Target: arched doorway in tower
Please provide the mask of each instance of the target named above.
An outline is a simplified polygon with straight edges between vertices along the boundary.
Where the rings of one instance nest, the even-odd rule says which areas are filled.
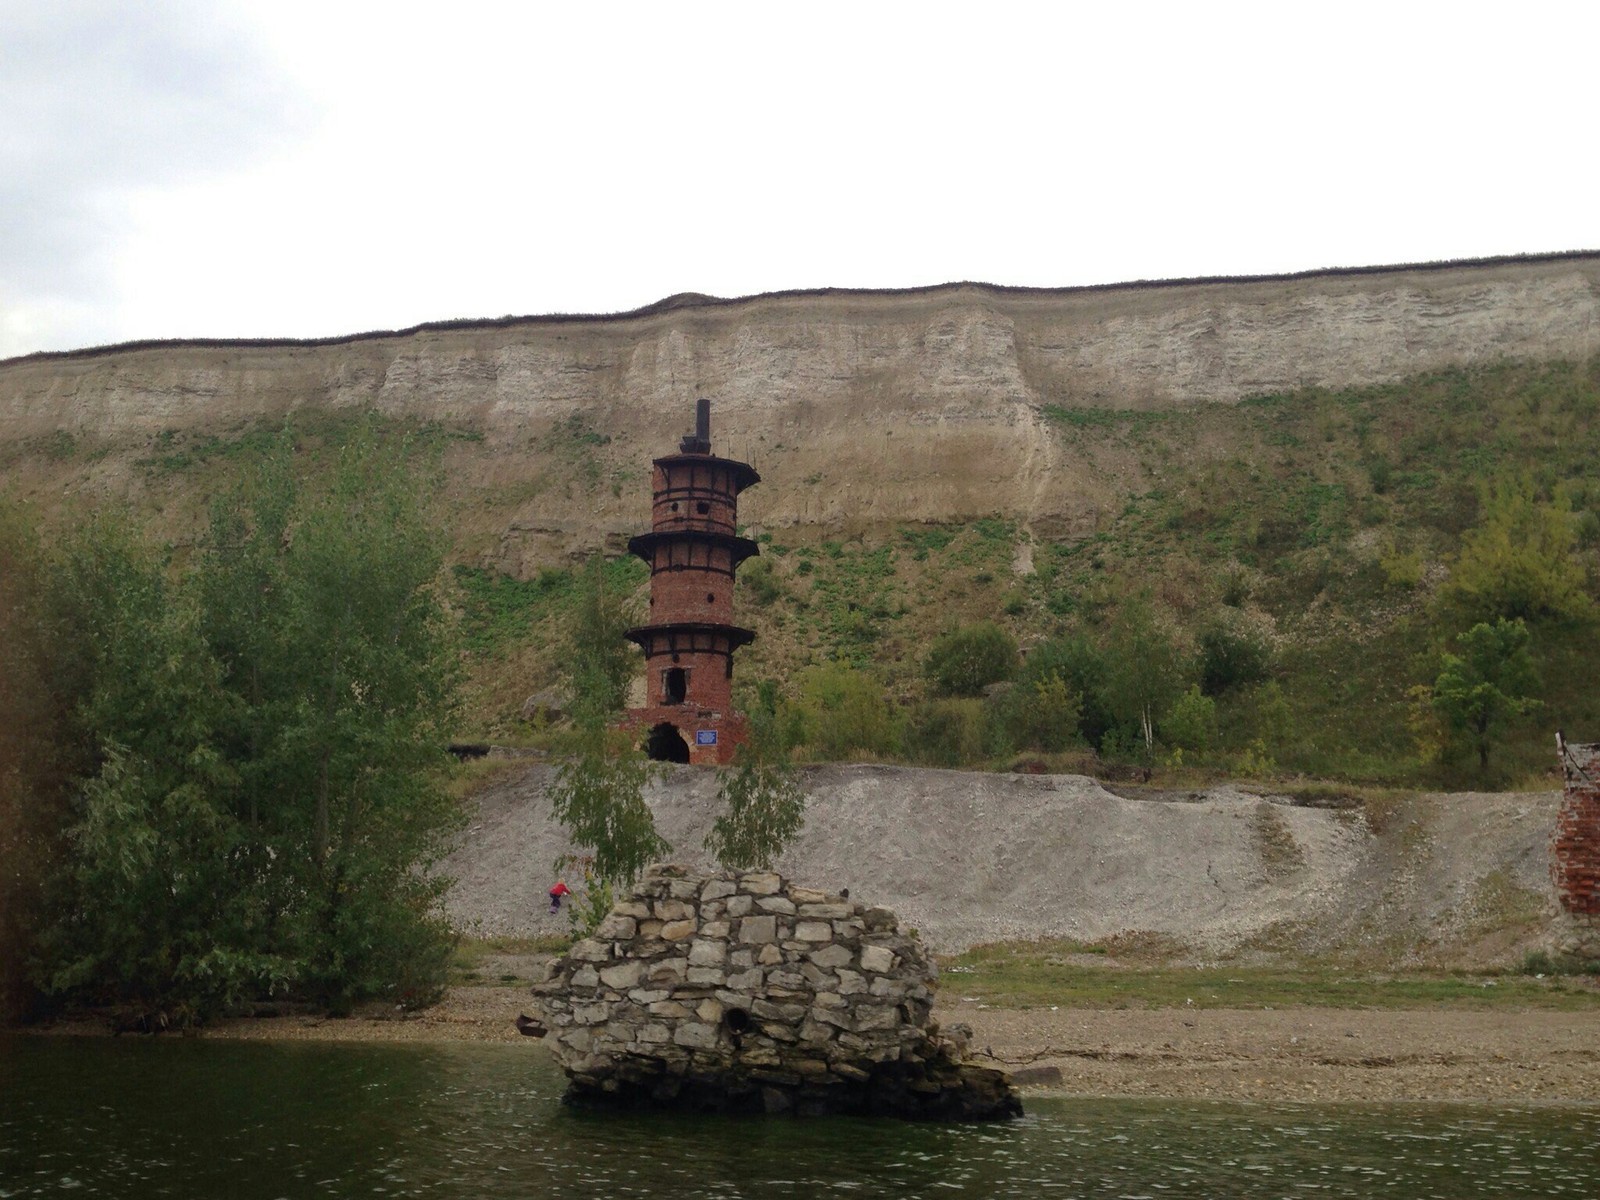
[[[688,763],[690,759],[689,746],[684,738],[675,726],[668,722],[663,722],[651,728],[647,738],[645,747],[648,758],[655,761],[679,763]]]

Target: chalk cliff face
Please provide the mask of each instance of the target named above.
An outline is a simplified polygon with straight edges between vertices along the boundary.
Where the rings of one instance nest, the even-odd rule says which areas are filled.
[[[62,436],[108,448],[111,464],[162,434],[223,433],[302,409],[373,407],[389,414],[452,422],[483,433],[483,440],[452,451],[456,488],[479,505],[476,554],[515,571],[534,558],[644,527],[648,497],[635,472],[689,428],[695,396],[713,398],[715,448],[754,462],[766,479],[749,519],[767,527],[812,523],[845,528],[1001,514],[1057,534],[1082,529],[1115,486],[1078,469],[1044,412],[1051,406],[1143,409],[1211,403],[1306,385],[1344,386],[1387,381],[1436,368],[1504,357],[1577,358],[1600,352],[1600,253],[1436,267],[1051,291],[959,284],[907,292],[812,292],[723,301],[685,297],[620,317],[518,319],[306,343],[161,343],[0,362],[0,443]],[[559,430],[584,430],[585,475],[562,474]],[[95,479],[115,491],[117,472],[105,465]]]

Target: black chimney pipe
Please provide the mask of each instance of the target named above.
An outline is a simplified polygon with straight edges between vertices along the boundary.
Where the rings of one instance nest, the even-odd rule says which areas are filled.
[[[687,454],[711,454],[710,433],[710,399],[701,397],[696,401],[696,426],[694,434],[682,438],[680,442],[680,452]]]

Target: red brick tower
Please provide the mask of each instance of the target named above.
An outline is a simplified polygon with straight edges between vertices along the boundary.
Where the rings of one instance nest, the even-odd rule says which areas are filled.
[[[737,496],[760,479],[750,465],[711,454],[709,399],[697,401],[696,433],[681,440],[679,453],[654,459],[652,531],[631,538],[628,549],[651,567],[650,623],[627,631],[626,636],[642,648],[646,658],[647,704],[630,712],[631,721],[646,730],[646,750],[653,760],[726,764],[745,735],[745,720],[730,709],[733,650],[754,640],[753,632],[733,624],[733,586],[737,566],[760,551],[753,541],[736,535]]]

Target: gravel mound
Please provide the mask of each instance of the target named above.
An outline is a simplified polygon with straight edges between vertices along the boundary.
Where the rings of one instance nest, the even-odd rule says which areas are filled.
[[[1121,934],[1160,935],[1203,957],[1253,947],[1269,952],[1364,950],[1398,960],[1487,945],[1502,957],[1537,939],[1557,909],[1544,861],[1559,794],[1423,796],[1374,821],[1359,809],[1316,809],[1230,786],[1144,798],[1121,797],[1082,776],[1025,776],[865,765],[825,765],[800,772],[809,799],[804,830],[775,866],[798,884],[837,891],[892,909],[937,952],[954,952],[988,941],[1057,937],[1096,941]],[[533,764],[479,793],[475,818],[443,868],[456,879],[448,910],[464,931],[484,936],[566,933],[567,917],[546,912],[556,858],[574,850],[550,815],[545,793],[555,768]],[[709,768],[669,767],[647,797],[676,862],[709,869],[702,842],[716,811],[716,775]]]

